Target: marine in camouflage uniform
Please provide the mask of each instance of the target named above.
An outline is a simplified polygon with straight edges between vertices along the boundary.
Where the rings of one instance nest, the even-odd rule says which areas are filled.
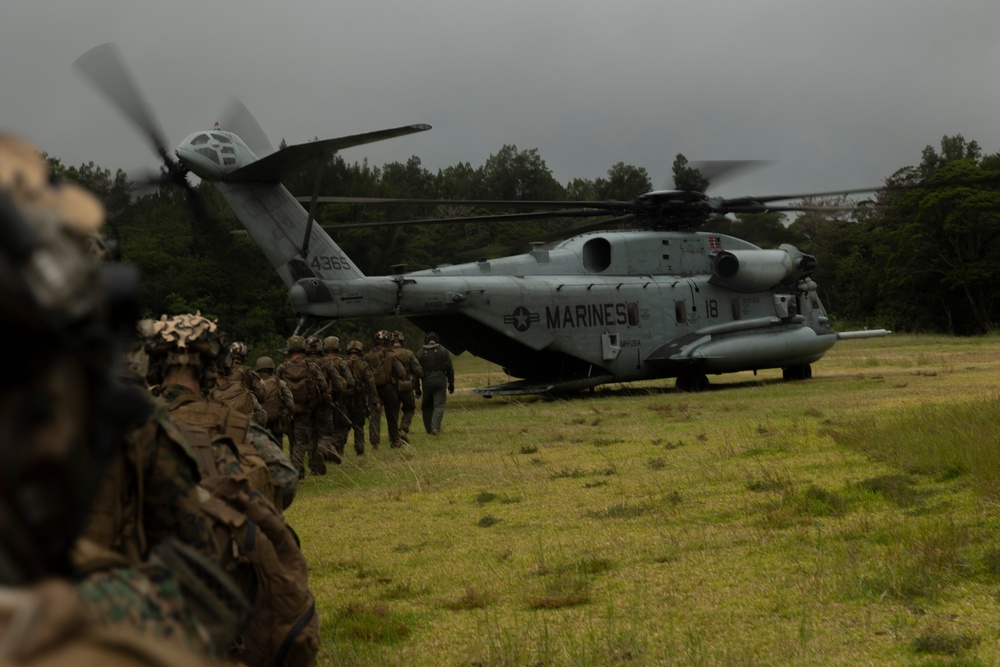
[[[287,382],[295,397],[295,409],[290,437],[291,461],[297,470],[298,479],[304,479],[307,455],[310,471],[316,475],[324,475],[326,471],[325,463],[318,450],[318,434],[315,410],[327,398],[328,388],[323,372],[316,364],[305,357],[306,345],[302,336],[294,335],[288,339],[288,349],[289,355],[276,371],[276,377]],[[296,395],[297,390],[304,393]]]
[[[287,383],[277,378],[274,374],[276,367],[272,358],[268,356],[262,356],[256,361],[255,369],[260,377],[266,393],[265,399],[262,405],[267,413],[268,418],[266,426],[275,436],[279,443],[283,445],[283,440],[289,429],[294,411],[294,400]]]
[[[0,134],[0,267],[0,322],[7,345],[18,353],[6,362],[6,380],[0,388],[0,432],[7,434],[0,454],[0,594],[0,664],[38,665],[201,665],[210,662],[186,647],[206,643],[180,599],[181,620],[176,626],[157,604],[176,583],[165,571],[166,582],[132,567],[104,568],[130,584],[124,590],[97,582],[91,602],[115,607],[121,614],[115,628],[107,628],[81,598],[70,556],[102,474],[128,432],[136,426],[137,392],[118,383],[110,369],[134,325],[126,314],[137,301],[136,277],[126,266],[99,266],[83,251],[83,241],[96,233],[104,219],[100,204],[88,193],[72,185],[52,184],[44,161],[32,145]],[[131,617],[144,619],[142,624],[129,624]]]
[[[397,389],[400,407],[399,436],[402,441],[409,443],[408,435],[416,407],[415,401],[414,388],[423,376],[423,370],[414,353],[405,346],[405,337],[402,331],[392,331],[392,351],[400,360],[409,378],[399,383]]]
[[[246,364],[249,353],[249,348],[245,342],[235,341],[229,345],[229,352],[231,365],[229,372],[230,379],[241,384],[257,398],[261,404],[266,399],[266,393],[260,377],[253,369],[249,368]]]
[[[268,433],[228,406],[203,397],[198,391],[207,376],[215,348],[214,323],[198,316],[187,315],[161,319],[154,331],[151,350],[164,356],[161,397],[179,424],[189,427],[188,435],[203,476],[201,487],[208,494],[202,503],[214,520],[215,537],[224,554],[222,564],[253,603],[253,611],[240,641],[226,645],[235,661],[251,664],[281,664],[284,655],[289,666],[314,664],[319,641],[315,602],[308,585],[308,567],[291,530],[279,511],[290,499],[283,498],[280,475],[274,474],[276,458],[283,459],[280,469],[291,484],[298,485],[298,474],[270,438]],[[239,456],[239,466],[230,466],[221,455],[229,448]]]
[[[247,415],[258,425],[266,427],[267,415],[261,403],[266,399],[266,392],[258,374],[244,364],[250,349],[245,343],[237,341],[229,344],[227,353],[223,357],[219,376],[215,379],[215,387],[210,387],[209,397],[226,403]]]
[[[317,365],[323,373],[327,386],[327,392],[323,399],[314,411],[314,418],[316,426],[317,446],[318,455],[323,461],[337,464],[341,463],[341,458],[334,445],[334,425],[333,418],[335,400],[344,393],[345,383],[336,365],[332,364],[324,355],[323,341],[314,335],[306,339],[306,357]]]
[[[210,369],[218,354],[219,336],[216,324],[200,316],[188,314],[171,318],[165,315],[154,325],[151,353],[159,358],[163,380],[157,396],[170,410],[172,418],[180,425],[193,425],[207,430],[214,436],[228,434],[238,449],[240,457],[257,456],[265,462],[273,489],[272,493],[275,506],[280,510],[288,507],[294,499],[298,484],[297,472],[271,434],[239,412],[222,403],[205,397],[198,392],[199,384],[211,377]]]
[[[337,370],[344,383],[344,390],[334,395],[333,410],[333,447],[341,461],[344,455],[348,436],[352,423],[349,413],[350,409],[349,404],[353,395],[356,383],[348,360],[338,355],[341,348],[339,337],[329,336],[324,339],[324,356],[329,364],[333,365]]]
[[[347,345],[348,361],[355,383],[354,390],[348,403],[350,418],[354,435],[354,448],[357,455],[365,455],[365,419],[372,419],[377,426],[380,421],[381,404],[375,387],[374,376],[370,366],[363,356],[363,344],[359,341],[353,340]],[[377,441],[372,446],[377,449]]]
[[[377,391],[385,418],[391,447],[396,448],[401,446],[398,428],[399,399],[397,388],[400,383],[408,379],[407,371],[399,359],[390,348],[391,334],[386,330],[378,330],[374,336],[374,344],[366,359],[372,368]],[[381,418],[373,417],[369,423],[369,436],[373,447],[377,447],[380,441]]]

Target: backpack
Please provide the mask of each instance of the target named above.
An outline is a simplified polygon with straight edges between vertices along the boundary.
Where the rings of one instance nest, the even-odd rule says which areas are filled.
[[[280,389],[277,377],[273,377],[262,378],[262,382],[265,388],[266,393],[266,397],[262,406],[267,414],[267,423],[271,423],[282,416],[282,406],[280,393]]]
[[[373,372],[375,385],[382,386],[393,380],[393,362],[394,356],[392,352],[383,348],[377,348],[369,354],[368,360]]]
[[[241,640],[234,645],[230,655],[243,664],[297,667],[315,664],[319,643],[319,623],[313,596],[308,586],[307,564],[292,530],[268,500],[253,492],[244,476],[216,476],[203,480],[202,487],[212,496],[203,502],[204,510],[216,521],[216,533],[224,558],[223,565],[232,575],[252,606],[253,612],[242,633]]]
[[[317,405],[319,401],[319,389],[310,364],[306,359],[290,359],[285,361],[280,370],[280,376],[287,384],[292,393],[295,404],[295,413],[307,412]]]
[[[209,395],[212,399],[226,404],[232,407],[241,413],[248,415],[253,415],[254,409],[254,400],[251,394],[240,382],[234,381],[228,377],[220,377],[217,381],[216,387],[212,389]]]
[[[267,465],[247,439],[250,426],[248,418],[231,407],[222,403],[201,399],[190,393],[176,398],[167,405],[178,427],[186,437],[196,459],[201,475],[218,474],[215,465],[214,448],[220,438],[228,438],[235,446],[234,452],[245,475],[254,489],[269,499],[275,498],[275,489]]]
[[[230,649],[231,657],[243,664],[297,667],[314,666],[319,643],[318,618],[313,597],[309,589],[307,567],[294,533],[271,500],[272,496],[259,492],[250,478],[258,473],[268,475],[266,464],[255,454],[252,445],[238,446],[240,466],[246,471],[225,475],[217,463],[235,452],[225,436],[211,437],[209,431],[196,425],[178,421],[190,444],[201,473],[202,508],[213,521],[215,537],[223,568],[232,576],[252,607],[253,612],[239,639]],[[217,456],[216,448],[226,449],[226,456]]]
[[[347,386],[345,381],[336,362],[331,357],[321,357],[316,360],[317,366],[319,366],[326,376],[328,386],[331,396],[335,397],[341,395],[345,390]]]

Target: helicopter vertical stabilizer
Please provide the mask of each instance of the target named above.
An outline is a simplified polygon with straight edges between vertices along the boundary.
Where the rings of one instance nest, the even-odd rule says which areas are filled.
[[[290,287],[305,279],[345,281],[363,278],[364,274],[357,268],[344,252],[319,225],[311,225],[307,254],[302,253],[307,225],[307,212],[282,185],[275,183],[229,183],[215,181],[214,185],[225,199],[255,242],[278,272],[285,284]]]

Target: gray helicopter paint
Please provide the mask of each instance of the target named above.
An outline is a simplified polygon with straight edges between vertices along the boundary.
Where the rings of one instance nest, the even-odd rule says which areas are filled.
[[[704,232],[612,231],[588,233],[520,255],[386,276],[366,277],[323,229],[313,224],[305,257],[302,252],[308,213],[280,183],[230,183],[216,178],[212,181],[286,284],[296,312],[319,318],[357,318],[389,315],[416,316],[460,314],[528,350],[566,355],[582,362],[589,370],[583,377],[530,380],[484,389],[484,395],[585,388],[608,382],[678,376],[692,369],[700,373],[723,373],[810,364],[820,359],[839,337],[832,331],[807,270],[799,270],[804,255],[790,245],[766,251],[735,237]],[[237,154],[235,169],[256,159],[248,149]],[[865,331],[864,336],[885,334]]]

